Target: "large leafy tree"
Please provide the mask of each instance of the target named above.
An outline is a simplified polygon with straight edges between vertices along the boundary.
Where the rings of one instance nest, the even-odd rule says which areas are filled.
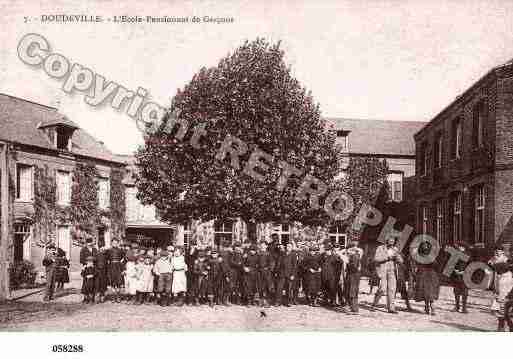
[[[351,239],[360,240],[365,226],[363,225],[355,227],[354,223],[363,205],[373,206],[381,212],[384,205],[389,200],[389,188],[387,180],[389,169],[387,162],[374,157],[361,157],[355,156],[349,158],[348,166],[345,170],[345,177],[337,181],[333,182],[333,187],[338,190],[348,194],[353,198],[354,209],[350,216],[344,220],[343,225],[347,226],[349,236]]]
[[[328,131],[325,122],[321,117],[319,106],[308,91],[295,79],[291,70],[284,61],[284,53],[279,43],[271,44],[262,39],[242,44],[233,54],[222,59],[216,67],[202,68],[182,90],[178,90],[168,111],[189,124],[189,130],[183,139],[177,139],[176,126],[174,131],[169,131],[170,116],[166,117],[157,130],[146,136],[145,145],[137,151],[136,157],[141,170],[137,181],[140,199],[145,203],[155,204],[164,221],[183,223],[193,218],[203,220],[239,217],[249,223],[273,221],[300,221],[306,224],[317,225],[325,223],[328,219],[322,208],[313,211],[307,200],[299,201],[294,197],[304,174],[309,174],[327,183],[339,172],[339,152],[334,131]],[[234,136],[248,144],[248,152],[240,158],[242,169],[255,147],[273,156],[266,171],[261,171],[264,180],[259,181],[232,167],[229,161],[216,161],[215,157],[226,135]],[[281,173],[278,161],[283,161],[303,171],[303,176],[292,176],[285,190],[277,191],[276,184]],[[201,139],[201,148],[197,149],[190,144],[194,126],[204,125],[207,132]]]

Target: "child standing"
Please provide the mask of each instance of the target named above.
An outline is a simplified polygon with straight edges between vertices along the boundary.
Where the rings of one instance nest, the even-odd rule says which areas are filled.
[[[65,283],[69,283],[69,274],[68,269],[69,271],[70,264],[66,256],[65,251],[60,248],[57,249],[56,268],[56,289],[63,289]]]
[[[179,306],[183,306],[184,302],[184,295],[187,289],[187,285],[186,273],[188,269],[185,262],[185,258],[182,252],[181,248],[177,247],[174,252],[174,255],[171,261],[171,264],[173,272],[172,293],[179,298],[177,304]]]
[[[153,269],[152,260],[150,256],[144,255],[140,255],[138,263],[136,266],[137,285],[136,288],[136,304],[143,304],[148,298],[149,294],[153,292]]]
[[[137,282],[136,261],[136,257],[132,255],[128,257],[125,270],[125,292],[127,299],[128,303],[134,300],[136,294],[137,288]]]
[[[94,261],[94,257],[90,256],[86,258],[86,265],[81,273],[83,280],[82,289],[82,293],[84,296],[83,302],[87,304],[88,303],[94,304],[95,288],[95,274]]]

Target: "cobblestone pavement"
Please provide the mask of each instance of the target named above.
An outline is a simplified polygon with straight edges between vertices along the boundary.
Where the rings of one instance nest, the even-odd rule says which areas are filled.
[[[350,315],[323,307],[314,308],[304,305],[289,307],[279,307],[265,308],[232,306],[211,308],[207,306],[193,307],[161,307],[153,304],[135,305],[106,303],[102,304],[88,305],[81,303],[82,297],[75,289],[67,290],[51,303],[42,303],[40,293],[15,302],[0,304],[0,330],[5,331],[177,331],[249,330],[254,331],[306,330],[311,331],[444,331],[492,331],[496,329],[496,319],[489,313],[490,293],[472,292],[468,315],[450,311],[453,307],[452,292],[451,288],[443,287],[440,299],[435,305],[437,316],[428,316],[423,313],[423,303],[415,303],[413,306],[417,313],[404,312],[404,301],[397,299],[399,314],[390,314],[382,307],[374,313],[368,310],[372,297],[362,293],[360,297],[360,315]],[[362,282],[362,292],[369,292],[366,283]]]

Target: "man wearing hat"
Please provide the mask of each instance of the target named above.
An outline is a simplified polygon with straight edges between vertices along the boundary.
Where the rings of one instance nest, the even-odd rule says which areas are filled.
[[[95,258],[97,254],[97,250],[94,246],[93,239],[89,237],[88,237],[85,242],[86,242],[85,246],[81,248],[80,255],[80,262],[84,267],[86,264],[86,259],[91,256]]]
[[[337,274],[341,265],[341,261],[339,256],[337,256],[333,247],[331,244],[327,244],[325,248],[325,252],[322,256],[322,273],[321,271],[322,287],[327,301],[327,305],[332,307],[336,305],[337,285],[338,279]]]
[[[358,247],[358,241],[352,241],[350,247],[347,251],[348,262],[346,272],[346,281],[345,292],[346,302],[350,307],[350,313],[355,314],[359,312],[358,303],[358,298],[362,264],[361,263],[363,252],[363,250]]]
[[[123,284],[123,274],[125,258],[125,254],[123,250],[119,247],[119,240],[116,238],[114,238],[111,243],[112,247],[108,251],[108,271],[110,283],[112,288],[114,292],[114,296],[113,300],[118,303],[121,303],[120,291]]]
[[[257,247],[254,243],[249,248],[249,252],[245,256],[243,263],[243,298],[246,306],[253,305],[255,304],[255,297],[257,293],[257,289],[258,267],[259,259],[257,253]]]
[[[498,318],[498,331],[505,331],[506,322],[505,313],[505,306],[508,299],[509,295],[513,290],[513,263],[509,257],[508,248],[500,244],[495,247],[494,255],[488,263],[492,268],[494,272],[493,282],[494,286],[494,292],[495,296],[492,305],[492,310]],[[513,331],[511,327],[508,330]]]
[[[194,300],[194,272],[193,274],[194,262],[196,261],[198,253],[198,248],[196,239],[191,239],[188,245],[188,249],[186,246],[185,255],[185,260],[186,264],[189,269],[186,273],[186,284],[187,288],[186,297],[186,304],[193,304]]]
[[[216,304],[220,304],[222,298],[224,283],[228,277],[229,273],[222,264],[222,259],[218,255],[218,251],[215,249],[211,249],[207,267],[208,272],[207,281],[207,289],[208,301],[211,308]]]
[[[286,246],[285,254],[284,252],[278,259],[277,271],[278,278],[276,291],[275,296],[275,307],[283,304],[288,307],[292,298],[292,287],[295,279],[297,275],[297,264],[298,266],[297,254],[293,251],[292,244],[288,243]],[[283,292],[285,289],[285,301],[283,301]]]
[[[310,248],[310,253],[305,259],[305,265],[304,263],[307,290],[306,290],[308,301],[310,306],[318,306],[318,297],[320,292],[321,286],[321,274],[322,270],[321,263],[321,258],[319,254],[319,248],[316,244]]]
[[[468,313],[467,309],[468,289],[464,282],[463,277],[464,272],[466,265],[466,263],[462,261],[458,261],[458,263],[456,263],[454,271],[451,276],[451,280],[453,287],[453,292],[455,300],[455,305],[454,312],[459,312],[462,308],[461,312],[465,314]],[[468,254],[467,248],[464,243],[461,242],[456,244],[456,249],[463,253]]]
[[[105,300],[105,294],[107,290],[108,282],[108,270],[107,266],[108,260],[108,252],[103,243],[98,246],[100,247],[95,258],[95,292],[98,296],[98,301],[102,304]]]
[[[207,260],[203,249],[198,249],[198,256],[195,261],[193,267],[193,305],[202,304],[206,300],[207,294],[207,278],[209,269]]]
[[[242,289],[242,269],[244,260],[242,247],[240,242],[236,242],[233,247],[233,251],[231,255],[230,268],[230,276],[231,284],[232,296],[231,300],[233,304],[240,304],[242,297],[243,290]]]
[[[156,276],[158,276],[158,287],[157,291],[159,297],[158,304],[162,306],[169,306],[171,301],[172,281],[172,275],[173,271],[170,259],[170,255],[167,250],[163,250],[160,254],[160,258],[156,262],[154,266],[153,270]]]
[[[42,263],[45,268],[46,280],[46,284],[44,297],[43,301],[49,301],[53,299],[53,297],[55,286],[56,262],[56,249],[55,245],[51,244],[46,248],[46,254],[43,259]]]
[[[389,313],[396,314],[395,305],[395,300],[397,285],[397,267],[398,263],[403,263],[402,257],[398,249],[395,245],[396,237],[390,235],[387,239],[386,244],[378,246],[374,257],[374,261],[376,264],[376,270],[380,279],[380,283],[373,302],[372,311],[377,306],[382,295],[386,294],[387,298],[387,308]]]
[[[221,248],[219,257],[221,258],[221,262],[223,269],[223,271],[227,273],[227,277],[222,285],[222,291],[221,298],[223,305],[229,305],[233,291],[234,278],[232,276],[231,266],[233,251],[230,243],[227,239],[221,243]]]
[[[265,307],[269,307],[269,300],[271,299],[273,290],[273,275],[275,264],[274,259],[267,249],[267,243],[263,241],[260,244],[260,251],[258,254],[259,259],[258,272],[258,284],[259,296],[261,301],[261,305]]]

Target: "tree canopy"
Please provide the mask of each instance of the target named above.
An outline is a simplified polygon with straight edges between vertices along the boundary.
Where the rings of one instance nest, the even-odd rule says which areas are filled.
[[[325,223],[329,219],[322,209],[312,210],[308,201],[296,201],[297,189],[305,174],[309,174],[329,184],[340,170],[339,149],[334,131],[329,131],[324,120],[320,115],[320,109],[310,93],[294,78],[292,70],[284,61],[284,52],[278,43],[272,44],[260,38],[253,41],[248,41],[220,61],[217,66],[201,69],[184,88],[178,90],[168,111],[189,124],[188,131],[184,139],[177,139],[175,131],[167,131],[166,124],[171,120],[171,116],[165,117],[160,127],[145,137],[145,145],[138,150],[136,157],[140,170],[137,180],[139,198],[143,203],[156,205],[162,220],[174,223],[184,223],[192,219],[208,220],[239,217],[250,222],[284,221],[300,221],[305,224],[317,225]],[[258,170],[263,176],[263,180],[258,180],[234,169],[229,162],[216,161],[216,154],[227,135],[234,136],[248,144],[248,152],[241,156],[243,168],[253,150],[257,148],[273,156],[266,171]],[[300,176],[292,176],[283,192],[275,186],[282,171],[278,164],[281,160],[303,171]],[[207,131],[201,139],[201,148],[194,148],[189,141],[193,135],[193,128],[201,124]]]

